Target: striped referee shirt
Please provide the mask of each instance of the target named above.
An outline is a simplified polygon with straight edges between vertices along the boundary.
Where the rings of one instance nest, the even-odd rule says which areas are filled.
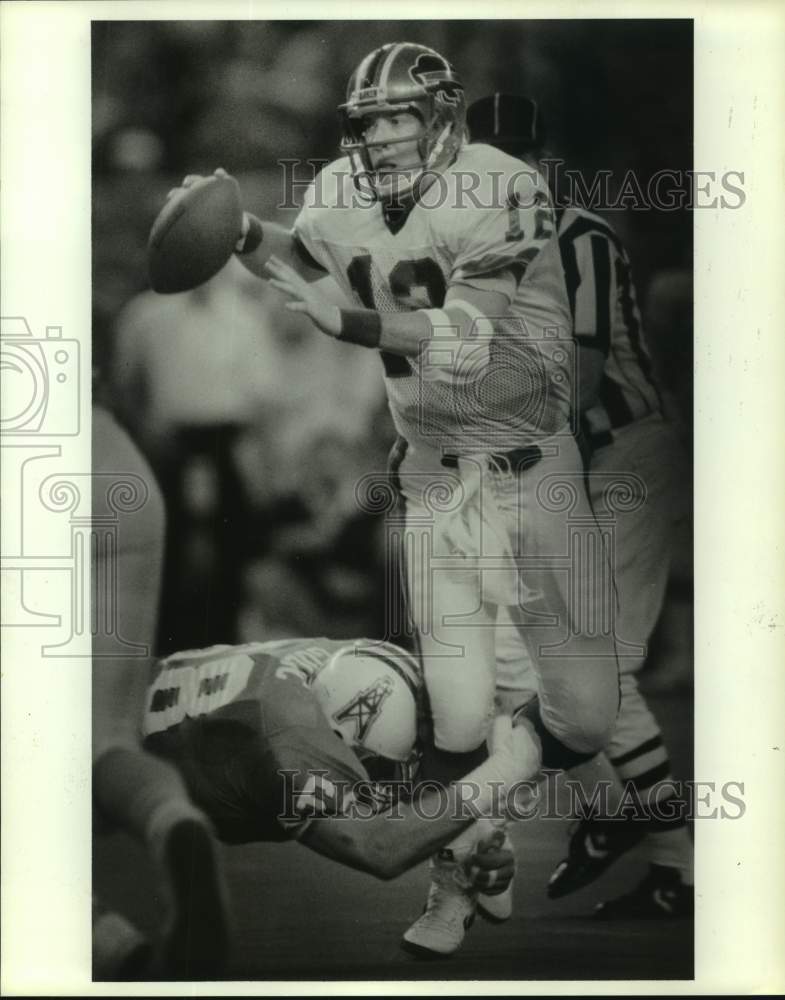
[[[660,392],[654,377],[651,359],[646,346],[632,279],[629,259],[619,237],[603,218],[581,208],[557,209],[557,230],[575,336],[579,349],[586,349],[600,350],[606,359],[595,402],[582,414],[582,423],[590,438],[604,437],[615,429],[659,411],[661,407]]]

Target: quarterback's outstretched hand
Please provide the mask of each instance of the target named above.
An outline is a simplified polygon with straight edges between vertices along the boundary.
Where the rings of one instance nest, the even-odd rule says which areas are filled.
[[[306,314],[323,333],[337,338],[341,332],[342,321],[339,308],[327,299],[314,285],[307,282],[291,267],[275,256],[271,256],[264,266],[270,276],[270,284],[291,298],[286,304],[286,308],[292,311]]]
[[[489,741],[490,760],[494,762],[497,769],[505,778],[508,783],[529,779],[536,771],[539,765],[539,750],[526,727],[513,725],[511,716],[502,714],[494,719]]]

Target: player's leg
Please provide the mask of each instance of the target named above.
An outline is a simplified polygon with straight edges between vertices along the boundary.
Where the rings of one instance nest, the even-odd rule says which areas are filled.
[[[408,534],[410,549],[406,562],[410,613],[417,631],[431,716],[432,734],[423,747],[422,779],[446,785],[468,773],[487,756],[486,736],[493,714],[494,674],[493,667],[492,616],[479,606],[476,572],[434,571],[428,560],[432,536],[415,530]],[[407,950],[419,955],[450,954],[459,947],[475,916],[476,898],[465,865],[480,836],[475,823],[430,860],[430,886],[423,914],[406,930],[401,943]]]
[[[619,719],[606,753],[623,787],[622,803],[631,804],[628,817],[621,820],[622,831],[614,840],[622,840],[626,827],[627,839],[637,843],[642,837],[644,854],[649,864],[649,870],[644,880],[631,892],[619,898],[599,904],[595,915],[605,919],[629,917],[671,917],[691,915],[693,907],[693,851],[685,816],[685,804],[678,793],[678,786],[674,781],[668,754],[658,724],[639,691],[635,674],[622,674],[622,703]],[[595,828],[588,824],[587,834],[596,842]]]
[[[520,714],[530,722],[539,740],[541,768],[565,769],[594,756],[613,723],[618,705],[618,671],[612,632],[603,629],[605,603],[612,597],[602,539],[588,503],[577,449],[570,440],[529,470],[498,477],[496,507],[506,515],[510,532],[517,540],[516,552],[521,569],[518,603],[501,610],[497,624],[495,640],[497,663],[507,690],[497,691],[497,699],[507,707],[521,706]],[[492,918],[504,919],[512,914],[512,889],[505,898],[480,900],[480,909]]]
[[[497,608],[484,603],[478,561],[480,540],[479,509],[472,491],[462,480],[461,472],[440,468],[438,456],[419,448],[408,450],[398,472],[404,502],[405,524],[401,545],[408,615],[417,633],[433,727],[431,745],[424,748],[423,777],[447,783],[463,776],[487,756],[485,741],[494,714],[495,668],[493,629]]]
[[[692,883],[692,845],[674,789],[669,758],[659,726],[638,689],[636,675],[643,664],[647,642],[657,621],[667,583],[673,514],[678,505],[674,493],[674,448],[658,422],[629,434],[625,447],[618,444],[599,452],[592,467],[592,496],[596,509],[601,509],[609,482],[615,477],[621,485],[633,474],[644,486],[639,503],[628,504],[630,509],[613,516],[616,584],[621,597],[615,628],[622,641],[620,710],[616,725],[605,752],[622,787],[642,803],[628,821],[584,818],[572,836],[568,856],[555,870],[549,883],[549,895],[558,896],[571,892],[597,877],[620,855],[643,839],[646,855],[663,885]],[[652,897],[648,878],[642,895]],[[649,795],[657,795],[651,810],[647,804]],[[640,818],[650,813],[648,821]]]
[[[584,482],[581,458],[573,438],[554,439],[552,452],[544,446],[544,458],[533,467],[499,480],[499,503],[515,521],[521,584],[519,604],[521,632],[537,674],[539,695],[522,713],[532,723],[541,744],[541,766],[548,769],[568,769],[597,755],[613,731],[619,703],[618,663],[612,621],[615,594],[605,542],[590,505]]]
[[[497,675],[495,698],[495,709],[498,714],[513,715],[522,706],[537,696],[537,677],[525,643],[516,624],[517,616],[515,607],[499,606],[494,634]],[[512,880],[504,891],[494,894],[479,892],[477,899],[477,908],[480,915],[493,922],[501,922],[511,918],[513,910],[514,884]],[[495,826],[504,832],[503,847],[514,854],[514,847],[508,833],[509,821],[499,821]]]
[[[444,473],[420,476],[403,466],[401,477],[407,502],[404,550],[409,614],[417,630],[433,729],[432,738],[423,753],[423,778],[446,784],[463,776],[487,756],[486,739],[494,713],[495,667],[493,631],[497,608],[484,602],[477,562],[480,542],[479,511],[466,484],[458,485],[460,475],[456,473],[451,485],[464,500],[451,511],[435,510],[424,501],[424,487],[444,480]],[[482,824],[474,824],[431,860],[430,870],[431,883],[423,915],[405,932],[402,945],[416,954],[450,954],[458,948],[474,918],[478,898],[467,872],[467,862],[482,835]],[[439,494],[442,501],[449,495],[449,485]],[[457,539],[462,532],[466,536],[460,544]]]
[[[606,753],[623,787],[632,789],[641,800],[653,799],[648,811],[652,813],[642,847],[651,868],[648,880],[655,888],[644,888],[640,895],[642,908],[665,899],[663,915],[691,910],[693,874],[693,848],[684,817],[684,803],[677,802],[669,756],[660,728],[639,690],[637,677],[644,660],[622,658],[622,699],[618,721]],[[681,508],[679,474],[680,447],[674,432],[658,419],[648,421],[631,434],[629,446],[622,439],[614,448],[646,485],[646,503],[638,510],[631,512],[621,528],[621,578],[625,587],[619,623],[619,635],[640,636],[644,646],[648,643],[661,612],[670,569],[674,522]],[[608,916],[621,908],[608,902],[599,913]],[[655,892],[657,882],[669,890],[665,894]],[[595,466],[602,471],[604,462],[601,454]],[[687,891],[679,892],[681,886],[689,887]]]
[[[103,906],[98,898],[94,895],[92,913],[92,974],[95,981],[130,981],[145,978],[152,966],[153,958],[153,949],[151,944],[137,928],[124,916]]]
[[[494,711],[493,650],[493,617],[487,609],[482,609],[473,627],[444,623],[452,617],[477,611],[477,588],[461,578],[450,580],[448,575],[436,573],[432,606],[435,627],[419,634],[434,730],[433,744],[424,751],[425,777],[444,784],[462,777],[487,755],[485,739]],[[437,854],[430,862],[430,887],[423,915],[404,933],[403,946],[416,954],[449,954],[457,950],[473,921],[479,897],[468,874],[468,862],[482,836],[493,832],[488,821],[482,820],[472,825]]]
[[[98,525],[114,501],[117,530],[115,547],[103,544],[98,531],[92,570],[96,581],[113,581],[114,588],[94,588],[92,618],[96,636],[92,668],[93,728],[93,799],[97,829],[121,828],[144,843],[164,874],[170,900],[169,927],[165,936],[163,973],[180,977],[188,962],[183,947],[185,931],[209,930],[210,941],[220,938],[223,925],[222,906],[196,912],[180,870],[187,858],[199,856],[208,881],[217,887],[212,894],[220,905],[220,889],[209,824],[190,800],[179,774],[168,764],[145,753],[139,744],[139,731],[149,675],[157,616],[164,529],[163,501],[150,468],[122,430],[103,411],[95,409],[93,427],[93,519]],[[207,969],[215,972],[223,960],[225,942],[218,957],[215,946],[208,941],[199,953],[219,959]],[[105,920],[94,944],[103,952],[108,940]],[[111,619],[110,608],[114,613],[115,634],[104,634],[99,625]],[[133,644],[140,655],[121,655],[125,644]],[[118,496],[137,497],[130,502],[116,503]]]

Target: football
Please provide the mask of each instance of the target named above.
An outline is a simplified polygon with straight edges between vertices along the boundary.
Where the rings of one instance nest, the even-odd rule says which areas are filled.
[[[182,292],[198,287],[216,274],[229,261],[241,234],[243,209],[238,182],[234,178],[214,175],[198,179],[190,186],[169,199],[152,226],[148,242],[148,268],[151,286],[157,292],[167,294]]]

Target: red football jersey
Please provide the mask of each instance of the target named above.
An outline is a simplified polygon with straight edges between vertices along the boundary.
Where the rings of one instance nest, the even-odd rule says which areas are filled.
[[[145,748],[174,762],[183,775],[193,800],[211,817],[222,840],[234,843],[300,837],[313,818],[341,814],[355,801],[358,783],[370,793],[368,775],[356,755],[331,729],[309,685],[310,678],[347,642],[316,638],[215,647],[178,653],[162,661],[148,692],[143,727]]]

